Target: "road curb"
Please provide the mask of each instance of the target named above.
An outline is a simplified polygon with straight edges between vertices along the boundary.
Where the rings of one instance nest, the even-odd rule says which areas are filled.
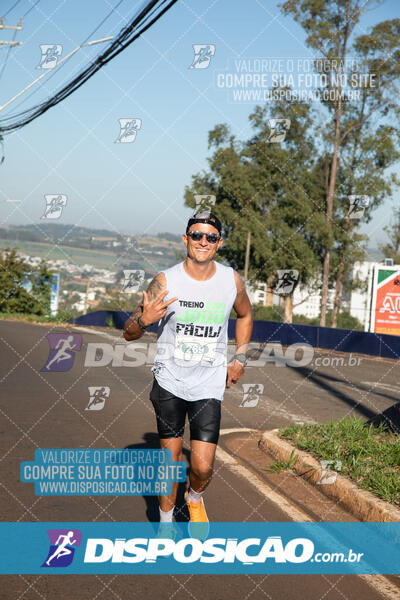
[[[267,449],[278,460],[288,461],[293,453],[298,458],[292,468],[309,482],[317,486],[320,491],[331,498],[339,500],[345,508],[362,521],[371,522],[400,522],[400,510],[385,501],[381,500],[371,493],[361,489],[348,478],[338,474],[334,483],[323,485],[318,485],[321,475],[321,464],[310,454],[300,450],[287,441],[279,437],[279,429],[265,431],[259,441],[259,447]]]

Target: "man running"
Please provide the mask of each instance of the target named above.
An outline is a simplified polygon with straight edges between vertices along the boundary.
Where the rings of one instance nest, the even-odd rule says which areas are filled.
[[[157,351],[153,367],[154,381],[150,396],[156,415],[161,449],[171,449],[173,461],[182,460],[182,439],[187,413],[190,426],[191,451],[189,485],[185,497],[189,510],[191,522],[208,522],[203,497],[204,490],[210,482],[220,427],[221,407],[225,388],[238,381],[244,373],[247,346],[251,336],[253,319],[251,305],[243,283],[238,273],[231,268],[214,261],[214,256],[223,243],[220,220],[208,211],[201,211],[189,219],[186,232],[182,237],[187,250],[186,260],[158,274],[143,294],[143,302],[125,324],[124,337],[127,341],[139,339],[151,324],[158,322]],[[172,522],[178,484],[174,482],[171,496],[159,496],[160,522]],[[226,364],[228,321],[232,306],[237,314],[236,329],[236,352],[231,362]]]
[[[74,545],[77,541],[73,539],[73,531],[69,531],[67,535],[60,535],[55,543],[57,547],[54,553],[48,559],[45,564],[49,566],[51,561],[55,558],[60,558],[63,556],[71,554],[71,550],[66,546],[70,545]]]
[[[67,352],[70,350],[74,350],[76,345],[72,344],[74,338],[73,335],[70,335],[66,338],[60,338],[57,343],[55,347],[56,353],[53,357],[47,364],[45,368],[49,370],[51,365],[54,363],[58,363],[62,361],[67,359],[71,359],[71,355]]]

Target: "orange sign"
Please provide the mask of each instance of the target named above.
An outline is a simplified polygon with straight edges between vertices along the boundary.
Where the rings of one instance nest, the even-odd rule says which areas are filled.
[[[394,335],[400,335],[400,271],[398,268],[394,269],[390,269],[386,267],[377,267],[375,274],[375,289],[372,320],[373,330],[376,333]]]

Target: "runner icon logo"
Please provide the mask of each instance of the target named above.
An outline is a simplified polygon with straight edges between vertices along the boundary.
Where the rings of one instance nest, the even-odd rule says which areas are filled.
[[[285,295],[289,295],[293,293],[295,288],[298,283],[299,274],[298,270],[292,269],[283,269],[277,271],[277,275],[276,284],[274,289],[275,293]]]
[[[364,215],[365,209],[369,206],[370,202],[369,196],[363,195],[348,195],[349,204],[349,208],[347,216],[351,219],[360,219]]]
[[[115,143],[131,143],[135,141],[138,129],[141,129],[142,120],[138,118],[119,118],[120,132],[118,137],[115,141]]]
[[[48,194],[43,197],[45,197],[46,207],[42,216],[41,215],[41,219],[57,219],[61,216],[63,209],[67,203],[67,196],[63,194]]]
[[[49,355],[45,365],[41,370],[41,372],[65,372],[70,370],[73,365],[75,357],[75,352],[80,350],[82,345],[82,339],[80,334],[53,333],[46,336],[50,346]]]
[[[94,387],[90,385],[88,388],[90,396],[89,402],[85,410],[102,410],[104,407],[106,399],[108,399],[110,395],[110,388],[106,386],[98,386]]]
[[[280,119],[269,119],[270,134],[269,134],[267,142],[272,143],[279,143],[285,140],[286,134],[289,129],[290,129],[291,121],[290,119],[278,118]]]
[[[248,384],[242,384],[243,393],[243,397],[242,401],[238,407],[245,407],[247,408],[252,407],[256,407],[258,404],[260,395],[262,395],[264,388],[264,384],[254,383]]]
[[[330,485],[336,482],[338,471],[341,471],[342,467],[342,462],[337,459],[331,460],[320,460],[321,468],[321,472],[319,480],[318,479],[317,484],[322,485]]]
[[[214,195],[209,194],[207,195],[196,195],[194,196],[196,205],[195,208],[195,214],[202,211],[211,211],[216,202],[216,196]]]
[[[216,48],[214,44],[193,44],[194,56],[193,61],[189,68],[192,69],[206,69],[210,64],[211,59],[215,53],[215,48]]]
[[[67,567],[72,563],[74,556],[75,548],[80,546],[82,537],[81,531],[76,529],[53,529],[51,530],[46,530],[49,537],[50,545],[47,557],[41,567]]]
[[[137,293],[144,280],[144,274],[145,274],[144,270],[124,270],[123,272],[124,276],[124,280],[123,285],[121,292],[126,293]]]
[[[50,69],[54,68],[57,64],[58,60],[61,55],[63,50],[63,46],[58,44],[40,44],[41,58],[39,63],[36,68],[39,69]]]

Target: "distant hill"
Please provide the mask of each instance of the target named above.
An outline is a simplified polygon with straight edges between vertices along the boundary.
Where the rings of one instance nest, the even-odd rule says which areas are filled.
[[[163,233],[158,233],[155,237],[169,241],[171,241],[179,243],[183,240],[182,239],[181,235],[169,233],[170,232],[161,232]]]
[[[41,241],[46,241],[46,236],[57,238],[62,238],[66,236],[68,238],[87,238],[93,236],[115,237],[118,238],[122,236],[114,231],[103,229],[94,229],[73,225],[75,224],[67,224],[41,221],[39,224],[17,225],[10,225],[8,229],[9,233],[24,232],[28,232],[33,233],[38,236]],[[0,237],[6,239],[2,232],[6,230],[0,229]],[[16,238],[8,238],[12,240]]]
[[[0,228],[0,248],[13,247],[32,257],[41,257],[47,260],[66,260],[72,264],[81,265],[90,264],[98,268],[110,269],[114,271],[122,269],[143,269],[148,272],[158,272],[173,265],[177,262],[176,252],[183,249],[182,240],[180,236],[166,232],[151,236],[147,234],[143,236],[138,236],[126,234],[122,235],[106,229],[95,229],[59,223],[44,222],[37,225],[15,225],[8,228]]]
[[[141,239],[141,235],[127,234],[123,235],[115,231],[104,229],[94,229],[70,224],[42,221],[38,224],[16,225],[11,225],[7,228],[0,228],[0,239],[4,240],[46,242],[50,240],[58,240],[62,239],[66,241],[74,239],[89,239],[93,237],[115,238],[117,240],[121,240],[129,235],[133,238],[137,239]],[[164,232],[154,235],[147,234],[143,237],[157,239],[180,243],[182,240],[181,236],[167,232]]]

